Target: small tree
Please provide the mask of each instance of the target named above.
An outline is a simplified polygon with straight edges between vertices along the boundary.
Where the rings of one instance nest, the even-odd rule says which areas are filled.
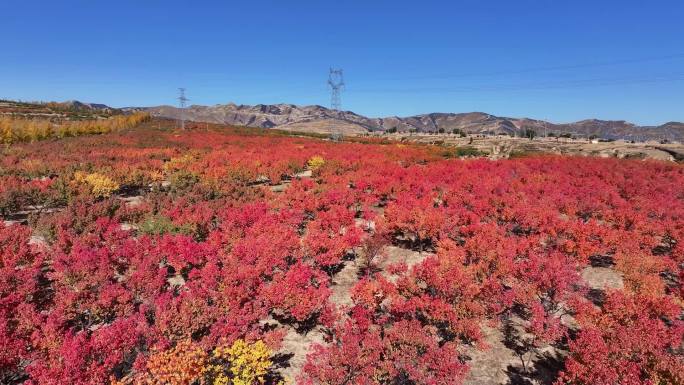
[[[526,129],[521,133],[523,134],[522,136],[531,140],[532,139],[537,136],[537,132],[531,129]]]
[[[0,141],[4,144],[11,144],[13,141],[12,123],[11,119],[2,117],[4,118],[0,118]]]

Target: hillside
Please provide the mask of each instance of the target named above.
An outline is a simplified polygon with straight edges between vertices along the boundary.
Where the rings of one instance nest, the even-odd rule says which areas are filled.
[[[321,133],[338,133],[346,135],[355,135],[372,132],[390,132],[449,133],[460,131],[470,134],[493,135],[519,135],[528,130],[534,130],[538,135],[549,134],[567,134],[580,137],[593,137],[609,139],[623,139],[640,141],[661,140],[684,142],[684,122],[669,122],[659,126],[639,126],[623,120],[613,121],[590,119],[569,123],[557,124],[535,119],[502,117],[480,112],[456,113],[433,113],[404,117],[393,117],[371,118],[348,111],[336,111],[318,105],[300,106],[289,104],[276,104],[240,105],[230,104],[209,106],[191,105],[184,110],[185,118],[190,121],[214,123],[270,129],[275,128],[290,131]],[[41,103],[0,100],[0,115],[9,115],[27,118],[65,119],[69,120],[100,119],[119,114],[144,111],[156,117],[177,119],[181,116],[179,108],[172,106],[114,108],[103,104],[74,101]]]
[[[208,106],[193,105],[185,109],[185,118],[189,120],[267,128],[277,128],[297,131],[326,132],[340,131],[345,134],[351,134],[376,131],[421,132],[451,132],[458,130],[471,134],[498,134],[515,135],[530,129],[539,133],[569,134],[581,136],[595,136],[601,138],[611,139],[684,141],[684,123],[672,122],[659,126],[640,126],[624,121],[611,121],[592,119],[563,124],[556,124],[534,119],[501,117],[481,112],[459,113],[434,113],[405,117],[370,118],[348,111],[336,111],[320,106],[299,106],[288,104],[262,105],[238,105],[232,104]],[[180,110],[172,106],[158,106],[142,108],[157,117],[180,118]],[[331,126],[329,122],[338,122]]]
[[[319,127],[320,123],[325,122],[338,121],[340,126],[344,126],[344,133],[356,133],[372,131],[381,129],[374,120],[348,111],[334,111],[321,106],[299,106],[288,104],[265,105],[261,104],[252,106],[246,105],[231,104],[208,106],[193,105],[185,109],[185,118],[189,120],[216,123],[248,126],[262,128],[272,128],[276,127],[289,130],[320,132],[331,132],[331,130]],[[156,106],[158,107],[143,108],[155,116],[178,119],[181,111],[176,107],[170,106]]]
[[[75,100],[63,102],[30,102],[10,100],[0,100],[0,115],[22,118],[38,118],[66,120],[100,119],[123,113],[124,111],[103,104],[89,103],[83,103]]]

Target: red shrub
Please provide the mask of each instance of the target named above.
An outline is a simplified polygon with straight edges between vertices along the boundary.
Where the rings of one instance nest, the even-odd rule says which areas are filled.
[[[557,383],[562,384],[597,384],[601,385],[616,384],[678,384],[684,381],[684,358],[679,354],[673,353],[681,350],[684,337],[684,324],[678,318],[682,310],[668,300],[653,301],[641,296],[634,296],[616,292],[609,295],[602,311],[595,311],[582,317],[583,327],[577,339],[570,342],[571,355],[566,362],[565,369]]]
[[[305,264],[301,263],[297,263],[291,267],[287,272],[276,275],[273,282],[265,288],[264,294],[266,299],[274,310],[288,318],[292,318],[299,322],[304,322],[322,311],[331,292],[327,287],[328,279],[324,273],[317,271]]]

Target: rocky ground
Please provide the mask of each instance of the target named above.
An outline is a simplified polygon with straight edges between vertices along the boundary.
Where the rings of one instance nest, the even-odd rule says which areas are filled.
[[[508,158],[533,153],[546,153],[579,156],[591,156],[642,159],[651,159],[671,161],[684,161],[684,144],[663,144],[656,142],[646,142],[632,143],[625,141],[602,142],[583,139],[549,138],[538,138],[532,139],[503,136],[472,136],[461,138],[456,135],[444,134],[437,135],[419,134],[394,134],[385,136],[391,139],[408,142],[442,145],[446,147],[468,148],[478,150],[484,155],[494,159]]]

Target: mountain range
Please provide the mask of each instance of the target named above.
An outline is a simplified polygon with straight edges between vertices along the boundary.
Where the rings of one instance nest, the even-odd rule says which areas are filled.
[[[527,130],[534,130],[539,136],[545,133],[562,134],[569,134],[586,137],[592,136],[608,139],[655,140],[684,141],[684,123],[671,122],[658,126],[639,126],[623,120],[612,121],[592,119],[569,123],[558,124],[535,119],[502,117],[480,112],[458,113],[433,113],[404,117],[369,118],[350,111],[338,111],[316,105],[300,106],[290,104],[256,105],[241,105],[229,104],[209,106],[193,105],[185,108],[183,112],[184,118],[191,121],[217,123],[254,127],[267,129],[274,128],[293,131],[325,133],[336,132],[347,134],[356,134],[380,131],[399,132],[419,132],[430,133],[459,131],[471,134],[497,134],[514,135],[523,133]],[[175,106],[161,105],[163,106],[130,108],[126,110],[144,110],[155,116],[176,119],[181,118],[181,110]]]

